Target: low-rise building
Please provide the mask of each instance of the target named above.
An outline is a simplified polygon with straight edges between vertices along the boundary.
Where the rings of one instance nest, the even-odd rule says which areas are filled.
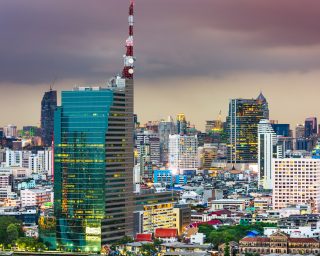
[[[246,253],[269,254],[303,254],[301,255],[310,254],[318,254],[320,251],[320,243],[318,239],[312,238],[295,238],[288,235],[280,231],[278,231],[267,237],[246,237],[240,240],[239,247],[240,255],[245,255]]]
[[[21,190],[20,194],[21,196],[21,205],[22,207],[29,206],[40,206],[44,203],[48,202],[52,202],[52,192],[48,190],[42,189],[24,189],[26,190]]]
[[[211,203],[211,210],[213,211],[220,210],[224,209],[234,211],[244,211],[246,207],[246,201],[244,200],[225,199],[219,199],[221,200],[213,200]]]

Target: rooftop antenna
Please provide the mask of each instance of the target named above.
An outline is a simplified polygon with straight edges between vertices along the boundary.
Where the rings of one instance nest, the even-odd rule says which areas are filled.
[[[129,14],[128,18],[129,30],[129,36],[127,40],[126,41],[126,54],[123,56],[124,60],[124,67],[122,73],[122,78],[129,79],[133,79],[134,67],[135,58],[133,55],[133,47],[134,45],[133,36],[134,18],[133,20],[134,14],[134,10],[135,0],[130,0]]]
[[[57,77],[54,77],[54,78],[51,84],[50,85],[50,91],[54,90],[53,89],[53,87],[57,79]]]

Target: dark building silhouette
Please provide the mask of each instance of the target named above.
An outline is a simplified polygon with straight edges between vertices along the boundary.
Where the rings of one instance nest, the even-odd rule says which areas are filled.
[[[276,133],[279,136],[290,137],[290,125],[288,124],[271,124],[273,129]]]
[[[44,146],[51,146],[53,140],[54,120],[54,111],[56,110],[57,106],[57,92],[53,90],[50,87],[50,91],[46,92],[45,93],[42,100],[41,105],[41,132],[42,142]]]
[[[305,123],[305,138],[310,138],[317,135],[317,118],[315,117],[308,117],[310,118],[306,118]]]

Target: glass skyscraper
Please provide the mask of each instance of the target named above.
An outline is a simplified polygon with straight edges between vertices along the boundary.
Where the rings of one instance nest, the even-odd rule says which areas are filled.
[[[228,153],[227,158],[229,163],[257,163],[258,145],[258,124],[261,119],[267,119],[266,115],[269,115],[269,111],[266,109],[267,103],[258,99],[231,99],[229,106],[229,112],[227,118],[227,139],[228,137],[227,150]]]
[[[41,132],[42,142],[44,146],[51,146],[53,138],[54,120],[54,112],[57,106],[57,92],[51,89],[49,90],[51,91],[45,92],[41,104]]]
[[[133,180],[133,80],[118,78],[115,86],[105,87],[82,87],[76,88],[72,91],[62,91],[62,104],[55,113],[55,131],[54,135],[55,165],[54,183],[55,199],[55,213],[57,224],[57,240],[58,248],[75,251],[100,251],[101,247],[132,233],[133,223],[132,202]]]

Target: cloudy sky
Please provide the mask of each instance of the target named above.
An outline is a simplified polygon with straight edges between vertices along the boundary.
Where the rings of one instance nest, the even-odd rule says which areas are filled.
[[[135,110],[141,122],[158,119],[184,112],[189,120],[200,128],[204,127],[205,120],[215,119],[220,111],[226,116],[229,99],[237,97],[248,98],[256,97],[262,89],[269,102],[271,118],[294,125],[303,121],[306,116],[318,116],[320,88],[320,1],[276,0],[136,0],[135,23],[135,54],[137,58],[135,79]],[[10,123],[19,125],[39,124],[41,96],[55,77],[58,77],[54,87],[58,90],[69,90],[76,84],[94,83],[106,80],[121,70],[124,42],[127,36],[127,16],[129,0],[4,0],[0,4],[0,105],[1,111],[0,126]]]

